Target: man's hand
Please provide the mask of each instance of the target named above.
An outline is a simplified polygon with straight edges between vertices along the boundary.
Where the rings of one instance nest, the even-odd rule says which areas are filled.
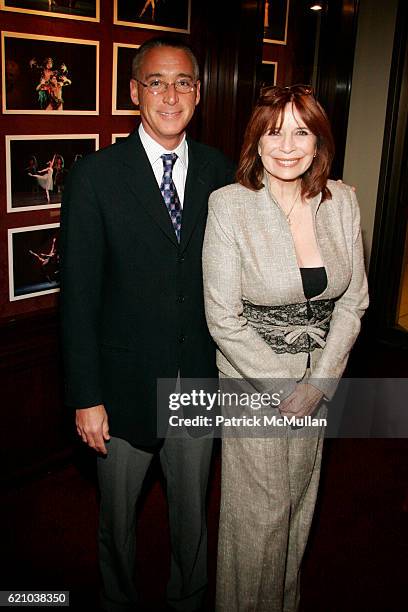
[[[314,412],[322,398],[323,394],[320,390],[307,383],[298,383],[296,390],[279,406],[279,410],[282,415],[289,416],[303,417],[310,415]]]
[[[76,410],[76,428],[84,443],[88,444],[92,448],[101,453],[107,454],[107,450],[104,442],[110,439],[107,413],[103,405],[98,405],[93,407]]]

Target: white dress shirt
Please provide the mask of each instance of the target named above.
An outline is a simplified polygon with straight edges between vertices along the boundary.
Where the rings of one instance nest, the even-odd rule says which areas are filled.
[[[167,150],[150,136],[146,133],[141,122],[138,130],[141,141],[153,170],[159,188],[163,177],[163,161],[160,156],[165,153],[176,153],[178,157],[174,164],[172,174],[173,181],[175,185],[181,206],[183,208],[185,184],[188,166],[188,145],[184,135],[179,145],[173,150]]]

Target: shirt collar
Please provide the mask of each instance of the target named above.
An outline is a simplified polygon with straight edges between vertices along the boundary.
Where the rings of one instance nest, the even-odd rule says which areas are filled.
[[[172,152],[176,153],[183,166],[187,169],[188,163],[188,147],[185,135],[184,133],[182,140],[174,150],[167,150],[149,135],[144,129],[142,123],[140,123],[138,131],[143,146],[148,157],[149,161],[152,166],[160,159],[162,154]]]

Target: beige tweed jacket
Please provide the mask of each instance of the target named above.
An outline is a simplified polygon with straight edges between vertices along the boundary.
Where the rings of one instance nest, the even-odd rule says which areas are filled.
[[[282,306],[306,302],[291,232],[285,216],[267,188],[252,191],[238,184],[233,184],[213,192],[210,197],[208,218],[203,249],[204,296],[208,327],[218,347],[217,364],[221,375],[237,378],[257,379],[257,390],[271,391],[271,380],[282,379],[300,380],[307,370],[308,352],[275,352],[244,316],[243,301],[265,306]],[[369,303],[361,235],[359,209],[354,191],[347,185],[329,180],[328,186],[332,194],[332,199],[321,202],[321,194],[311,200],[317,242],[326,271],[328,282],[325,291],[311,300],[335,300],[328,333],[323,343],[310,353],[311,382],[323,391],[326,397],[330,399],[345,368],[350,351],[360,330],[360,320]],[[314,333],[306,327],[302,329],[294,328],[296,333]],[[287,336],[291,330],[289,321],[284,331]]]

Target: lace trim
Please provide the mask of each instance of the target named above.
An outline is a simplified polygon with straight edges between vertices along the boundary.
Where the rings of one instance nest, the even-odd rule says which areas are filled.
[[[329,330],[331,317],[334,307],[334,300],[329,299],[279,306],[272,306],[256,305],[243,299],[243,315],[247,320],[249,325],[255,329],[276,353],[290,353],[295,354],[301,352],[311,353],[317,347],[324,347],[326,338]]]

